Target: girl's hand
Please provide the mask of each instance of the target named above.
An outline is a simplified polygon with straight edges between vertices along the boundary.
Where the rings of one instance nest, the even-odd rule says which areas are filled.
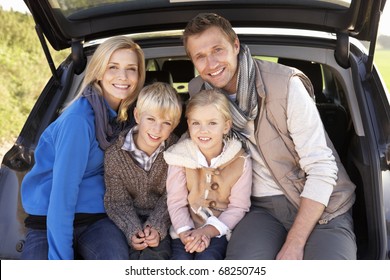
[[[191,242],[193,240],[193,236],[192,238],[191,235],[192,230],[188,230],[186,231],[185,231],[179,234],[179,237],[182,243],[185,245],[189,242]]]
[[[203,229],[196,229],[191,232],[191,236],[192,240],[191,241],[186,243],[185,245],[185,249],[186,251],[191,253],[196,252],[201,252],[205,250],[208,246],[203,240],[205,239],[206,241],[207,237],[203,231]]]
[[[209,237],[205,235],[203,235],[201,239],[202,241],[200,245],[199,245],[197,250],[195,251],[197,252],[201,252],[205,250],[207,247],[208,249],[208,247],[210,243],[210,239],[211,241],[210,237]]]

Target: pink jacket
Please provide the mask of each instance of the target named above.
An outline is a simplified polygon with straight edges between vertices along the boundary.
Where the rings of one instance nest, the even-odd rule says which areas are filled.
[[[168,210],[171,218],[173,229],[171,233],[172,238],[177,238],[177,234],[193,228],[197,228],[206,224],[210,224],[217,228],[221,236],[226,234],[229,237],[230,232],[249,210],[250,204],[250,197],[252,186],[252,163],[249,155],[244,152],[241,147],[241,143],[237,140],[230,140],[226,145],[224,152],[220,155],[220,159],[216,165],[212,167],[203,167],[199,165],[197,157],[197,147],[190,139],[186,139],[178,143],[164,153],[164,157],[169,165],[167,181],[167,198]]]

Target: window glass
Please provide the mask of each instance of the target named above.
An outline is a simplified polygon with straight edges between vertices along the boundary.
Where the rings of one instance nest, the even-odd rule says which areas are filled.
[[[182,5],[198,5],[207,2],[219,2],[215,0],[210,1],[206,0],[156,0],[152,1],[138,0],[48,0],[53,9],[59,9],[65,17],[85,11],[103,7],[111,6],[109,10],[112,12],[123,10],[133,10],[140,9],[157,8]],[[247,0],[244,2],[249,4],[270,5],[275,5],[302,6],[323,8],[340,9],[349,8],[353,0]],[[242,4],[242,0],[232,0],[228,1],[224,0],[226,5]]]

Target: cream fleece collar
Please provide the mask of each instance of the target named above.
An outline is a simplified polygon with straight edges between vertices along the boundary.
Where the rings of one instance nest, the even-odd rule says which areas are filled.
[[[166,151],[164,153],[164,158],[167,164],[171,165],[180,166],[193,169],[204,167],[199,164],[197,152],[199,151],[198,147],[194,144],[192,140],[188,138],[183,140],[172,146]],[[212,168],[217,168],[233,159],[236,155],[242,148],[242,144],[239,140],[235,139],[230,139],[226,142],[226,146],[219,159],[217,163]]]

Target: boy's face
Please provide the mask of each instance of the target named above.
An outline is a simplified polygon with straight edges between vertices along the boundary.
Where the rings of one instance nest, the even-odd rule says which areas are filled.
[[[217,27],[211,27],[201,33],[188,37],[187,44],[187,48],[195,67],[204,81],[206,81],[214,86],[214,87],[223,89],[230,93],[236,93],[237,70],[237,66],[239,50],[239,41],[237,38],[233,44],[232,44],[221,30]]]
[[[137,108],[135,108],[134,113],[135,119],[139,127],[138,134],[135,135],[134,138],[135,143],[138,149],[142,150],[150,156],[159,146],[159,145],[169,137],[174,128],[173,121],[169,119],[165,116],[162,116],[160,110],[152,110],[138,114]]]

